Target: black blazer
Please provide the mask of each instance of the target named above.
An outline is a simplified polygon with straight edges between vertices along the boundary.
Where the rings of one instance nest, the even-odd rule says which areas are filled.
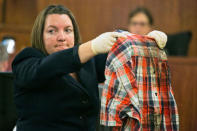
[[[96,122],[99,112],[100,102],[99,104],[98,87],[98,82],[104,82],[104,73],[105,63],[107,55],[99,55],[85,63],[86,64],[81,64],[79,59],[78,52],[78,45],[73,48],[54,53],[48,56],[46,56],[38,50],[34,48],[26,48],[16,56],[12,64],[13,71],[14,77],[14,97],[16,105],[18,116],[17,127],[17,131],[95,131],[96,126]],[[68,73],[77,72],[79,82],[72,78]]]

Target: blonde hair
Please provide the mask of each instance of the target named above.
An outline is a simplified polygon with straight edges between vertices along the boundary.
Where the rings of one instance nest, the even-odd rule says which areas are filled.
[[[31,36],[31,41],[32,47],[36,48],[43,52],[44,54],[48,55],[48,54],[45,48],[43,38],[43,33],[45,22],[47,15],[52,14],[64,14],[68,15],[72,22],[74,31],[74,41],[75,45],[78,44],[80,44],[80,35],[77,23],[74,17],[74,16],[70,10],[61,5],[50,5],[40,12],[35,21],[32,29]]]

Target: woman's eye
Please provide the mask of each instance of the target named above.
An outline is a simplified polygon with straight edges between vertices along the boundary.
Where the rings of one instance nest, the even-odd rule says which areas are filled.
[[[65,32],[70,33],[74,30],[71,29],[66,29]]]
[[[47,31],[51,34],[52,34],[56,31],[52,30]]]

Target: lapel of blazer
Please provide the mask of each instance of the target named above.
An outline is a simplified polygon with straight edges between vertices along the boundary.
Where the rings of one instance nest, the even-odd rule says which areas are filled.
[[[69,82],[68,83],[79,89],[87,95],[89,96],[88,91],[82,86],[84,85],[82,85],[69,75],[66,75],[68,76],[64,77],[65,80]]]
[[[87,90],[90,95],[94,95],[91,93],[95,93],[95,89],[96,91],[95,86],[98,89],[96,86],[97,86],[97,81],[96,76],[95,69],[93,68],[96,68],[92,65],[93,63],[93,61],[89,60],[91,61],[89,61],[85,64],[83,66],[78,73],[77,73],[81,84],[83,87],[84,88]]]

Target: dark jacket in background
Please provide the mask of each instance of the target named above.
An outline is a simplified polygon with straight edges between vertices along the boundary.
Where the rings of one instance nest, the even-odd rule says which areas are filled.
[[[12,64],[14,76],[14,97],[16,105],[18,116],[17,127],[17,131],[94,131],[96,127],[96,122],[98,115],[100,106],[98,92],[98,82],[104,82],[104,71],[105,65],[106,55],[99,55],[90,60],[84,64],[81,64],[78,54],[78,45],[73,48],[54,53],[46,57],[42,52],[34,48],[26,48],[17,55]],[[79,82],[67,74],[76,72],[79,78]]]

